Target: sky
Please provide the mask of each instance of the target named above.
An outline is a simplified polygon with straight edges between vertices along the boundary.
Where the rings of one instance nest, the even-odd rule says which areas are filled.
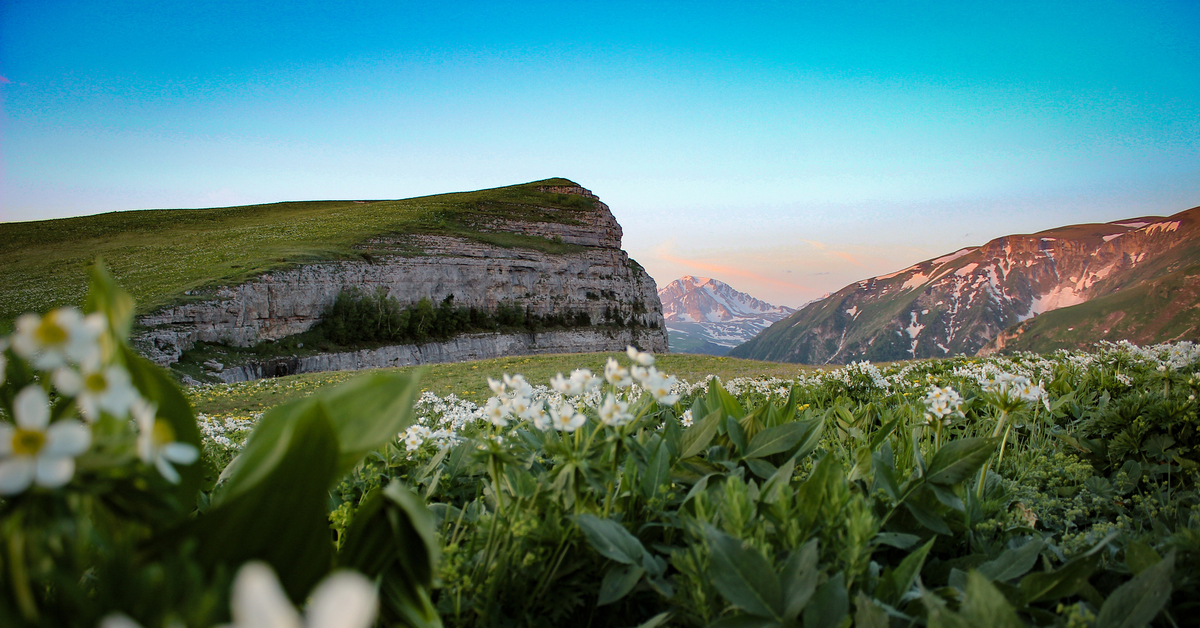
[[[130,209],[226,206],[290,200],[403,198],[565,177],[590,189],[609,205],[624,230],[624,247],[662,286],[685,274],[713,277],[774,304],[796,306],[851,283],[1011,233],[1029,233],[1066,224],[1172,214],[1200,203],[1200,3],[1111,1],[678,2],[216,2],[0,0],[0,222],[44,219]]]

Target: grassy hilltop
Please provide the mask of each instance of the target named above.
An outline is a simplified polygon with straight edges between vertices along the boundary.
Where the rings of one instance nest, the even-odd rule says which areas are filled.
[[[84,217],[4,224],[0,232],[0,274],[6,278],[0,288],[0,332],[7,331],[20,313],[82,303],[86,290],[86,269],[97,257],[104,260],[121,285],[132,293],[142,313],[189,298],[186,292],[207,287],[237,284],[267,271],[313,261],[371,258],[372,252],[366,241],[373,236],[408,233],[432,233],[458,235],[502,246],[513,246],[563,254],[579,247],[532,236],[485,232],[485,223],[496,218],[572,223],[571,212],[593,210],[594,202],[584,197],[540,192],[538,187],[578,185],[567,179],[555,178],[506,187],[397,200],[367,201],[304,201],[220,208],[123,211]],[[548,213],[545,208],[570,211]]]

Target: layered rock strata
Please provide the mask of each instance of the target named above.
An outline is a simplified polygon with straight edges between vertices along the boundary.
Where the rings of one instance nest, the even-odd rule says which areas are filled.
[[[644,329],[583,328],[533,333],[506,334],[494,333],[463,334],[448,341],[414,345],[395,345],[349,352],[330,353],[303,357],[282,357],[251,364],[226,368],[214,375],[224,381],[230,383],[313,372],[357,370],[479,360],[514,355],[539,355],[578,352],[582,349],[591,352],[606,351],[623,352],[626,346],[645,341]]]
[[[363,260],[314,263],[265,274],[243,284],[220,288],[207,300],[165,308],[139,318],[138,348],[155,362],[169,366],[198,341],[245,347],[312,329],[340,292],[352,287],[371,292],[381,289],[404,305],[428,298],[436,305],[450,295],[455,305],[494,310],[501,304],[516,305],[540,315],[586,312],[594,323],[613,321],[630,326],[628,341],[650,351],[666,352],[668,346],[661,305],[654,280],[621,249],[622,230],[606,205],[595,200],[594,209],[583,211],[541,209],[546,213],[562,212],[561,221],[497,221],[476,227],[483,231],[513,232],[571,245],[575,252],[556,254],[525,248],[506,248],[458,236],[401,234],[371,238],[359,246],[368,252]],[[603,328],[552,342],[557,352],[601,351],[609,348]],[[507,352],[475,350],[478,355],[511,355],[540,349],[542,340],[528,346],[496,340]],[[464,336],[476,344],[498,335]],[[414,354],[417,363],[428,362],[424,348]]]

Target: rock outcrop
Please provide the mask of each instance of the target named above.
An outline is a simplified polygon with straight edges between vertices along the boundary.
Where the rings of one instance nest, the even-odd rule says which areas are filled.
[[[428,298],[436,304],[451,295],[455,305],[495,310],[501,303],[529,308],[538,315],[587,312],[593,322],[615,321],[628,325],[626,342],[654,352],[667,352],[667,334],[654,280],[621,249],[622,230],[607,206],[597,200],[588,203],[595,208],[578,211],[539,208],[544,214],[563,213],[561,220],[523,221],[493,219],[474,227],[479,231],[506,232],[547,239],[547,250],[568,249],[560,254],[527,248],[497,246],[465,235],[397,234],[373,237],[363,241],[364,260],[311,263],[271,272],[237,286],[220,287],[205,300],[168,307],[138,318],[141,331],[134,340],[139,349],[158,364],[170,365],[198,341],[244,347],[310,330],[343,289],[354,287],[370,292],[381,289],[404,305]],[[442,361],[541,352],[548,346],[559,352],[601,351],[611,348],[604,328],[574,332],[548,332],[528,341],[507,341],[494,334],[464,336],[442,344],[446,349],[397,349],[376,360],[381,365]],[[335,369],[345,368],[343,358],[327,358],[324,364]],[[594,199],[591,193],[580,188],[567,191],[547,190],[559,194],[572,193]],[[318,370],[321,356],[307,358],[305,370]],[[472,349],[449,348],[467,342]]]

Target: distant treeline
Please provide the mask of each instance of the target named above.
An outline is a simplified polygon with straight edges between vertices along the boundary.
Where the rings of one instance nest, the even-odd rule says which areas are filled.
[[[423,298],[414,304],[402,305],[381,287],[372,293],[353,288],[342,291],[323,317],[318,329],[325,338],[340,345],[346,346],[364,343],[390,342],[395,343],[418,343],[449,338],[461,333],[508,330],[522,330],[532,332],[548,329],[567,329],[594,325],[590,315],[583,311],[543,315],[534,313],[531,308],[501,303],[494,312],[474,307],[456,306],[453,295],[449,295],[436,307],[429,298]],[[623,325],[628,323],[609,308],[602,324]]]

